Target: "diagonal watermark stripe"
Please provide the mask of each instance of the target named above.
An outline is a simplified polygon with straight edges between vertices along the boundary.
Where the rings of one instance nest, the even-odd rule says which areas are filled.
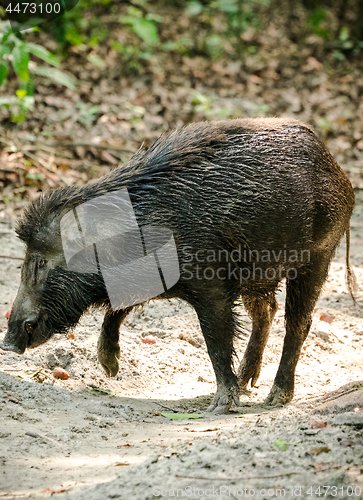
[[[137,304],[158,296],[176,284],[180,277],[178,255],[172,231],[167,228],[147,225],[139,227],[127,189],[122,189],[96,198],[79,206],[65,214],[61,219],[60,226],[63,249],[68,269],[82,273],[101,273],[105,282],[111,306],[115,310]]]

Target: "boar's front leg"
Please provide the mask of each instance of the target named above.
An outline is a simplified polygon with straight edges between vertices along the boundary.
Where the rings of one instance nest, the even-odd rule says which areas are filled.
[[[119,368],[118,358],[120,358],[119,337],[119,329],[121,324],[132,308],[127,308],[116,312],[112,311],[107,311],[105,315],[97,345],[98,351],[98,359],[106,373],[110,377],[117,375]]]

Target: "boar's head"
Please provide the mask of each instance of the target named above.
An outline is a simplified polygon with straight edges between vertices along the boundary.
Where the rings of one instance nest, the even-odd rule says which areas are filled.
[[[62,246],[60,231],[60,219],[67,210],[71,199],[74,204],[76,194],[69,189],[55,191],[44,195],[28,206],[18,224],[16,230],[19,237],[26,245],[26,252],[21,273],[21,283],[9,319],[8,330],[1,346],[2,349],[22,354],[27,347],[35,347],[45,342],[55,333],[65,333],[72,327],[76,325],[83,313],[93,304],[98,305],[103,304],[107,294],[102,277],[98,274],[85,274],[73,272],[67,268]]]

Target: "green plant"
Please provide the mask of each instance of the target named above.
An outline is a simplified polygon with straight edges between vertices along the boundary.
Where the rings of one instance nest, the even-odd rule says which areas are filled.
[[[242,34],[249,28],[258,28],[260,24],[259,21],[259,5],[264,5],[266,6],[270,4],[270,0],[212,0],[206,4],[196,0],[187,2],[186,13],[191,16],[198,16],[204,22],[209,21],[211,28],[205,44],[207,52],[215,59],[220,57],[224,54],[223,39],[232,45],[237,55],[246,50],[246,45],[242,38]],[[218,33],[213,26],[213,21],[219,14],[223,14],[225,18],[225,30]]]
[[[145,112],[146,114],[146,110],[144,107],[140,106],[136,106],[129,102],[125,103],[125,106],[132,114],[131,122],[140,121],[143,119]]]
[[[43,181],[45,180],[45,177],[40,173],[35,172],[31,173],[28,172],[26,175],[26,177],[27,179]]]
[[[87,129],[91,126],[98,116],[99,112],[99,106],[90,106],[87,104],[81,101],[79,101],[76,105],[79,111],[78,117],[78,121],[83,124]]]
[[[360,54],[363,47],[363,42],[351,35],[349,28],[344,26],[339,29],[338,39],[332,31],[324,27],[327,23],[327,10],[322,7],[317,7],[308,15],[308,27],[311,32],[326,40],[330,41],[329,47],[334,58],[342,61],[346,59],[346,54],[349,53],[354,57]]]
[[[357,39],[351,36],[349,29],[346,27],[342,27],[339,33],[339,37],[334,44],[335,48],[333,49],[332,54],[336,59],[341,60],[345,60],[346,58],[345,52],[350,51],[353,56],[359,55],[363,47],[363,41]]]
[[[278,439],[273,443],[275,447],[282,451],[286,451],[288,447],[289,443],[285,442],[283,439]]]
[[[288,446],[298,446],[302,448],[304,447],[298,442],[299,443],[289,443],[282,439],[278,439],[272,444],[276,447],[281,451],[286,451],[288,448]]]
[[[242,115],[239,110],[227,106],[219,107],[216,102],[216,99],[212,97],[206,96],[197,91],[193,91],[193,97],[192,104],[196,113],[200,113],[204,114],[207,119],[224,119],[228,117],[238,117]]]
[[[331,38],[331,32],[322,26],[326,20],[327,15],[326,10],[322,7],[318,7],[309,14],[308,19],[308,26],[311,32],[325,39]]]
[[[192,49],[194,45],[194,41],[191,38],[183,36],[185,37],[178,38],[177,40],[165,42],[166,43],[161,44],[160,48],[165,51],[174,51],[178,52],[182,54],[189,54],[190,50],[191,49]]]
[[[211,4],[216,8],[225,13],[227,19],[228,33],[231,33],[239,39],[241,34],[247,30],[250,26],[254,26],[258,20],[258,16],[256,8],[257,4],[268,5],[270,0],[217,0]]]
[[[146,43],[150,45],[156,45],[159,41],[158,31],[156,23],[163,20],[162,16],[156,14],[148,13],[144,16],[143,12],[139,9],[133,6],[128,8],[128,15],[120,18],[121,23],[129,26],[132,31],[137,35]]]
[[[72,89],[75,89],[75,79],[56,68],[60,63],[57,57],[44,47],[34,43],[23,41],[24,34],[14,34],[8,24],[0,21],[0,86],[6,82],[11,67],[19,79],[19,87],[15,95],[0,97],[0,105],[4,106],[11,110],[12,121],[16,122],[24,120],[26,114],[33,104],[34,83],[33,76],[38,75],[45,77],[62,84]],[[54,67],[44,66],[39,66],[36,62],[31,60],[30,55],[36,56],[39,59],[49,64]],[[30,31],[37,29],[33,27]]]
[[[88,43],[92,39],[92,46],[98,45],[99,37],[98,35],[92,37],[91,32],[93,28],[99,27],[100,20],[98,16],[92,16],[92,18],[85,16],[85,12],[89,5],[93,3],[86,0],[80,0],[76,6],[72,10],[68,11],[55,22],[48,23],[42,27],[53,34],[62,51],[65,52],[71,46],[80,46]]]

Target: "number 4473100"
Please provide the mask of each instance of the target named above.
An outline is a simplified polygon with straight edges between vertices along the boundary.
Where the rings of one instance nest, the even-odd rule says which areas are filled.
[[[346,486],[339,487],[333,486],[323,486],[315,487],[311,486],[306,492],[307,495],[321,496],[326,497],[329,493],[329,496],[334,496],[341,497],[344,495],[355,497],[359,497],[361,494],[361,488],[358,486],[355,487],[351,486],[346,487]]]
[[[43,5],[43,3],[38,4],[34,3],[20,2],[22,3],[17,3],[14,7],[10,2],[6,8],[6,10],[9,14],[14,13],[20,14],[21,13],[41,14],[45,13],[49,14],[54,12],[55,14],[60,13],[61,7],[60,3],[47,3]]]

